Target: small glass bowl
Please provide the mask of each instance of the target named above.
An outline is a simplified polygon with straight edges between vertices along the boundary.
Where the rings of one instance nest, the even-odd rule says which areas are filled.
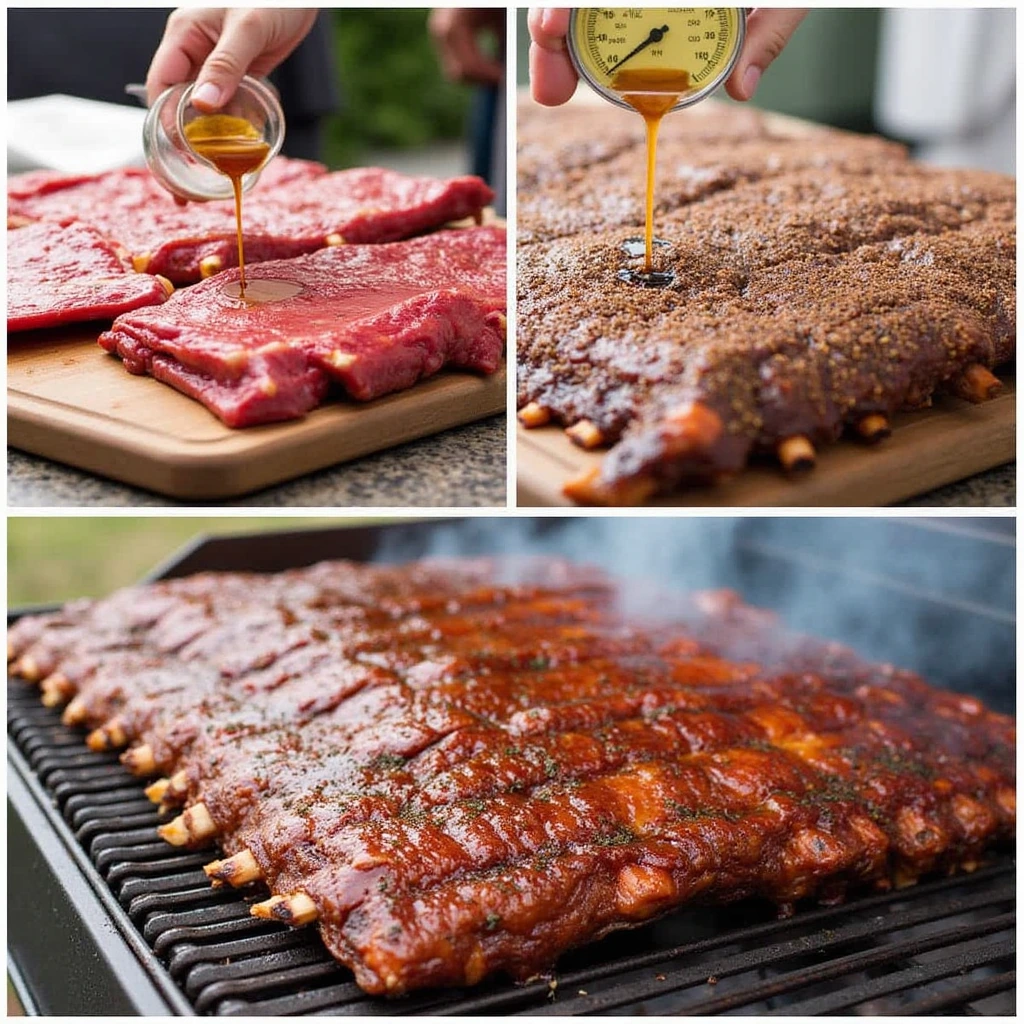
[[[234,193],[230,179],[193,151],[186,139],[184,131],[186,124],[205,114],[192,105],[191,98],[195,86],[193,82],[172,87],[161,94],[149,110],[143,128],[143,144],[148,165],[160,184],[178,198],[188,201],[202,201],[232,198]],[[256,183],[262,170],[281,149],[285,131],[283,111],[273,90],[257,79],[247,76],[242,80],[231,101],[216,112],[242,117],[260,131],[270,150],[261,168],[245,175],[241,179],[242,191],[246,192]]]

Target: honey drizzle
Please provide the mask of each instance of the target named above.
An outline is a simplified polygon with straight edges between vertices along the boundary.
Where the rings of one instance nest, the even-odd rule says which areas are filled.
[[[663,118],[691,88],[690,74],[684,70],[662,69],[630,69],[618,71],[611,82],[611,88],[622,96],[623,100],[640,113],[645,122],[647,167],[646,172],[645,235],[645,259],[643,273],[649,276],[653,271],[653,232],[657,142],[660,125]]]
[[[271,148],[254,126],[243,118],[221,114],[213,114],[198,117],[185,126],[184,133],[189,144],[198,155],[208,161],[231,180],[235,201],[237,240],[240,275],[240,297],[245,298],[245,275],[242,218],[242,177],[261,167]]]

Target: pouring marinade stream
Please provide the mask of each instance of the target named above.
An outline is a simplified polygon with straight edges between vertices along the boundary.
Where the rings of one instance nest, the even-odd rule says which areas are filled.
[[[618,273],[619,280],[648,287],[665,287],[675,279],[671,269],[655,269],[653,257],[654,246],[659,243],[654,236],[654,206],[657,140],[663,116],[700,101],[726,80],[741,52],[745,31],[743,9],[671,8],[572,9],[567,40],[569,54],[578,74],[600,95],[614,104],[634,110],[644,118],[646,133],[646,173],[644,259],[642,271],[626,265]],[[628,257],[639,256],[639,239],[628,239],[623,247]]]
[[[245,274],[242,219],[242,177],[262,166],[271,148],[257,129],[244,118],[222,114],[200,116],[184,126],[184,134],[189,144],[196,154],[213,165],[216,169],[230,178],[234,192],[240,277],[239,284],[239,298],[247,299]]]

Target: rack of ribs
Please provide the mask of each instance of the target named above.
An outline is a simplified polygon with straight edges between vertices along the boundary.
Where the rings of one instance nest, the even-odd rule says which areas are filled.
[[[250,295],[262,287],[284,289],[281,297],[255,304],[239,298],[237,268],[172,296],[166,306],[145,308],[119,318],[98,338],[101,347],[119,356],[129,373],[147,373],[199,401],[231,428],[296,418],[320,404],[332,382],[363,402],[408,387],[448,366],[490,374],[500,368],[506,336],[506,237],[503,227],[476,227],[442,231],[397,243],[332,247],[293,259],[258,263],[246,272]]]
[[[65,226],[47,223],[35,223],[7,232],[7,327],[9,332],[51,327],[81,321],[108,319],[143,306],[161,304],[173,291],[173,285],[163,277],[137,273],[124,252],[91,227],[75,223]]]
[[[479,220],[494,194],[481,179],[469,175],[446,180],[409,176],[384,168],[359,168],[329,173],[321,164],[279,157],[269,164],[245,202],[244,247],[247,264],[287,258],[346,243],[373,243],[399,240],[470,216]],[[64,224],[76,222],[91,225],[128,252],[137,270],[164,276],[176,285],[193,283],[237,264],[237,242],[234,203],[230,200],[178,205],[146,169],[129,168],[96,175],[61,176],[50,172],[31,172],[8,180],[8,219],[20,223],[42,220]]]
[[[598,468],[566,483],[565,495],[585,504],[636,504],[686,483],[729,477],[756,455],[772,455],[789,473],[814,466],[817,448],[846,433],[858,441],[877,442],[889,435],[891,414],[928,405],[937,393],[983,403],[1002,389],[993,369],[1012,360],[1015,352],[1015,188],[1012,176],[918,166],[893,142],[824,129],[781,135],[751,112],[716,107],[713,117],[685,114],[664,122],[659,150],[657,261],[676,275],[671,287],[651,290],[623,284],[615,276],[627,260],[622,245],[636,230],[645,161],[642,141],[626,112],[601,109],[600,145],[584,143],[599,115],[579,110],[552,111],[524,105],[517,221],[517,343],[520,420],[526,428],[558,423],[579,447],[610,449]]]
[[[800,900],[840,901],[849,893],[907,885],[930,873],[974,869],[991,845],[1013,839],[1015,822],[1014,723],[972,698],[934,689],[912,673],[866,662],[845,648],[786,633],[772,616],[723,591],[659,600],[657,618],[637,613],[622,586],[595,571],[548,560],[425,562],[403,567],[329,562],[276,575],[208,574],[145,585],[17,621],[7,637],[11,671],[40,685],[45,703],[64,706],[64,721],[88,728],[94,750],[126,748],[122,760],[135,774],[153,779],[146,792],[172,814],[159,832],[172,845],[220,848],[205,870],[215,885],[266,887],[252,914],[294,926],[316,923],[328,949],[370,994],[395,994],[426,986],[470,985],[495,972],[523,979],[549,970],[565,950],[692,903],[767,897],[788,914]]]

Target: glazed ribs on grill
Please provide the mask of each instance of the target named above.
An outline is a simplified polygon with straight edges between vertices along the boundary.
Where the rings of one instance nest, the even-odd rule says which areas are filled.
[[[847,431],[870,440],[885,436],[889,414],[927,405],[935,392],[950,391],[976,402],[991,396],[1000,385],[989,370],[1012,359],[1015,345],[1015,186],[1007,175],[930,168],[911,162],[900,145],[826,129],[782,136],[751,112],[707,105],[666,118],[659,147],[655,223],[657,265],[676,274],[671,287],[651,290],[617,280],[617,270],[630,263],[621,244],[640,230],[645,166],[640,118],[625,111],[522,107],[518,207],[518,387],[522,421],[529,427],[557,421],[584,447],[612,446],[598,473],[568,483],[567,494],[584,502],[633,503],[691,480],[714,479],[740,470],[755,453],[777,453],[786,465],[786,444],[800,438],[804,452]]]
[[[1015,820],[1014,723],[969,697],[936,690],[909,672],[867,663],[842,647],[786,634],[773,617],[724,592],[662,598],[655,619],[639,614],[623,589],[597,573],[559,563],[477,561],[382,567],[330,562],[277,575],[209,574],[128,589],[99,602],[77,602],[50,616],[23,617],[8,634],[14,672],[41,683],[46,703],[69,701],[64,720],[93,727],[88,743],[98,750],[130,745],[123,759],[137,774],[163,776],[147,790],[154,800],[186,809],[160,830],[173,843],[222,848],[207,872],[219,884],[263,884],[271,893],[253,913],[294,924],[316,921],[328,949],[369,993],[396,994],[422,986],[471,984],[496,971],[521,979],[549,970],[564,950],[695,901],[718,903],[759,895],[787,909],[806,899],[838,901],[850,892],[910,884],[925,874],[973,868],[991,844],[1013,838]]]

